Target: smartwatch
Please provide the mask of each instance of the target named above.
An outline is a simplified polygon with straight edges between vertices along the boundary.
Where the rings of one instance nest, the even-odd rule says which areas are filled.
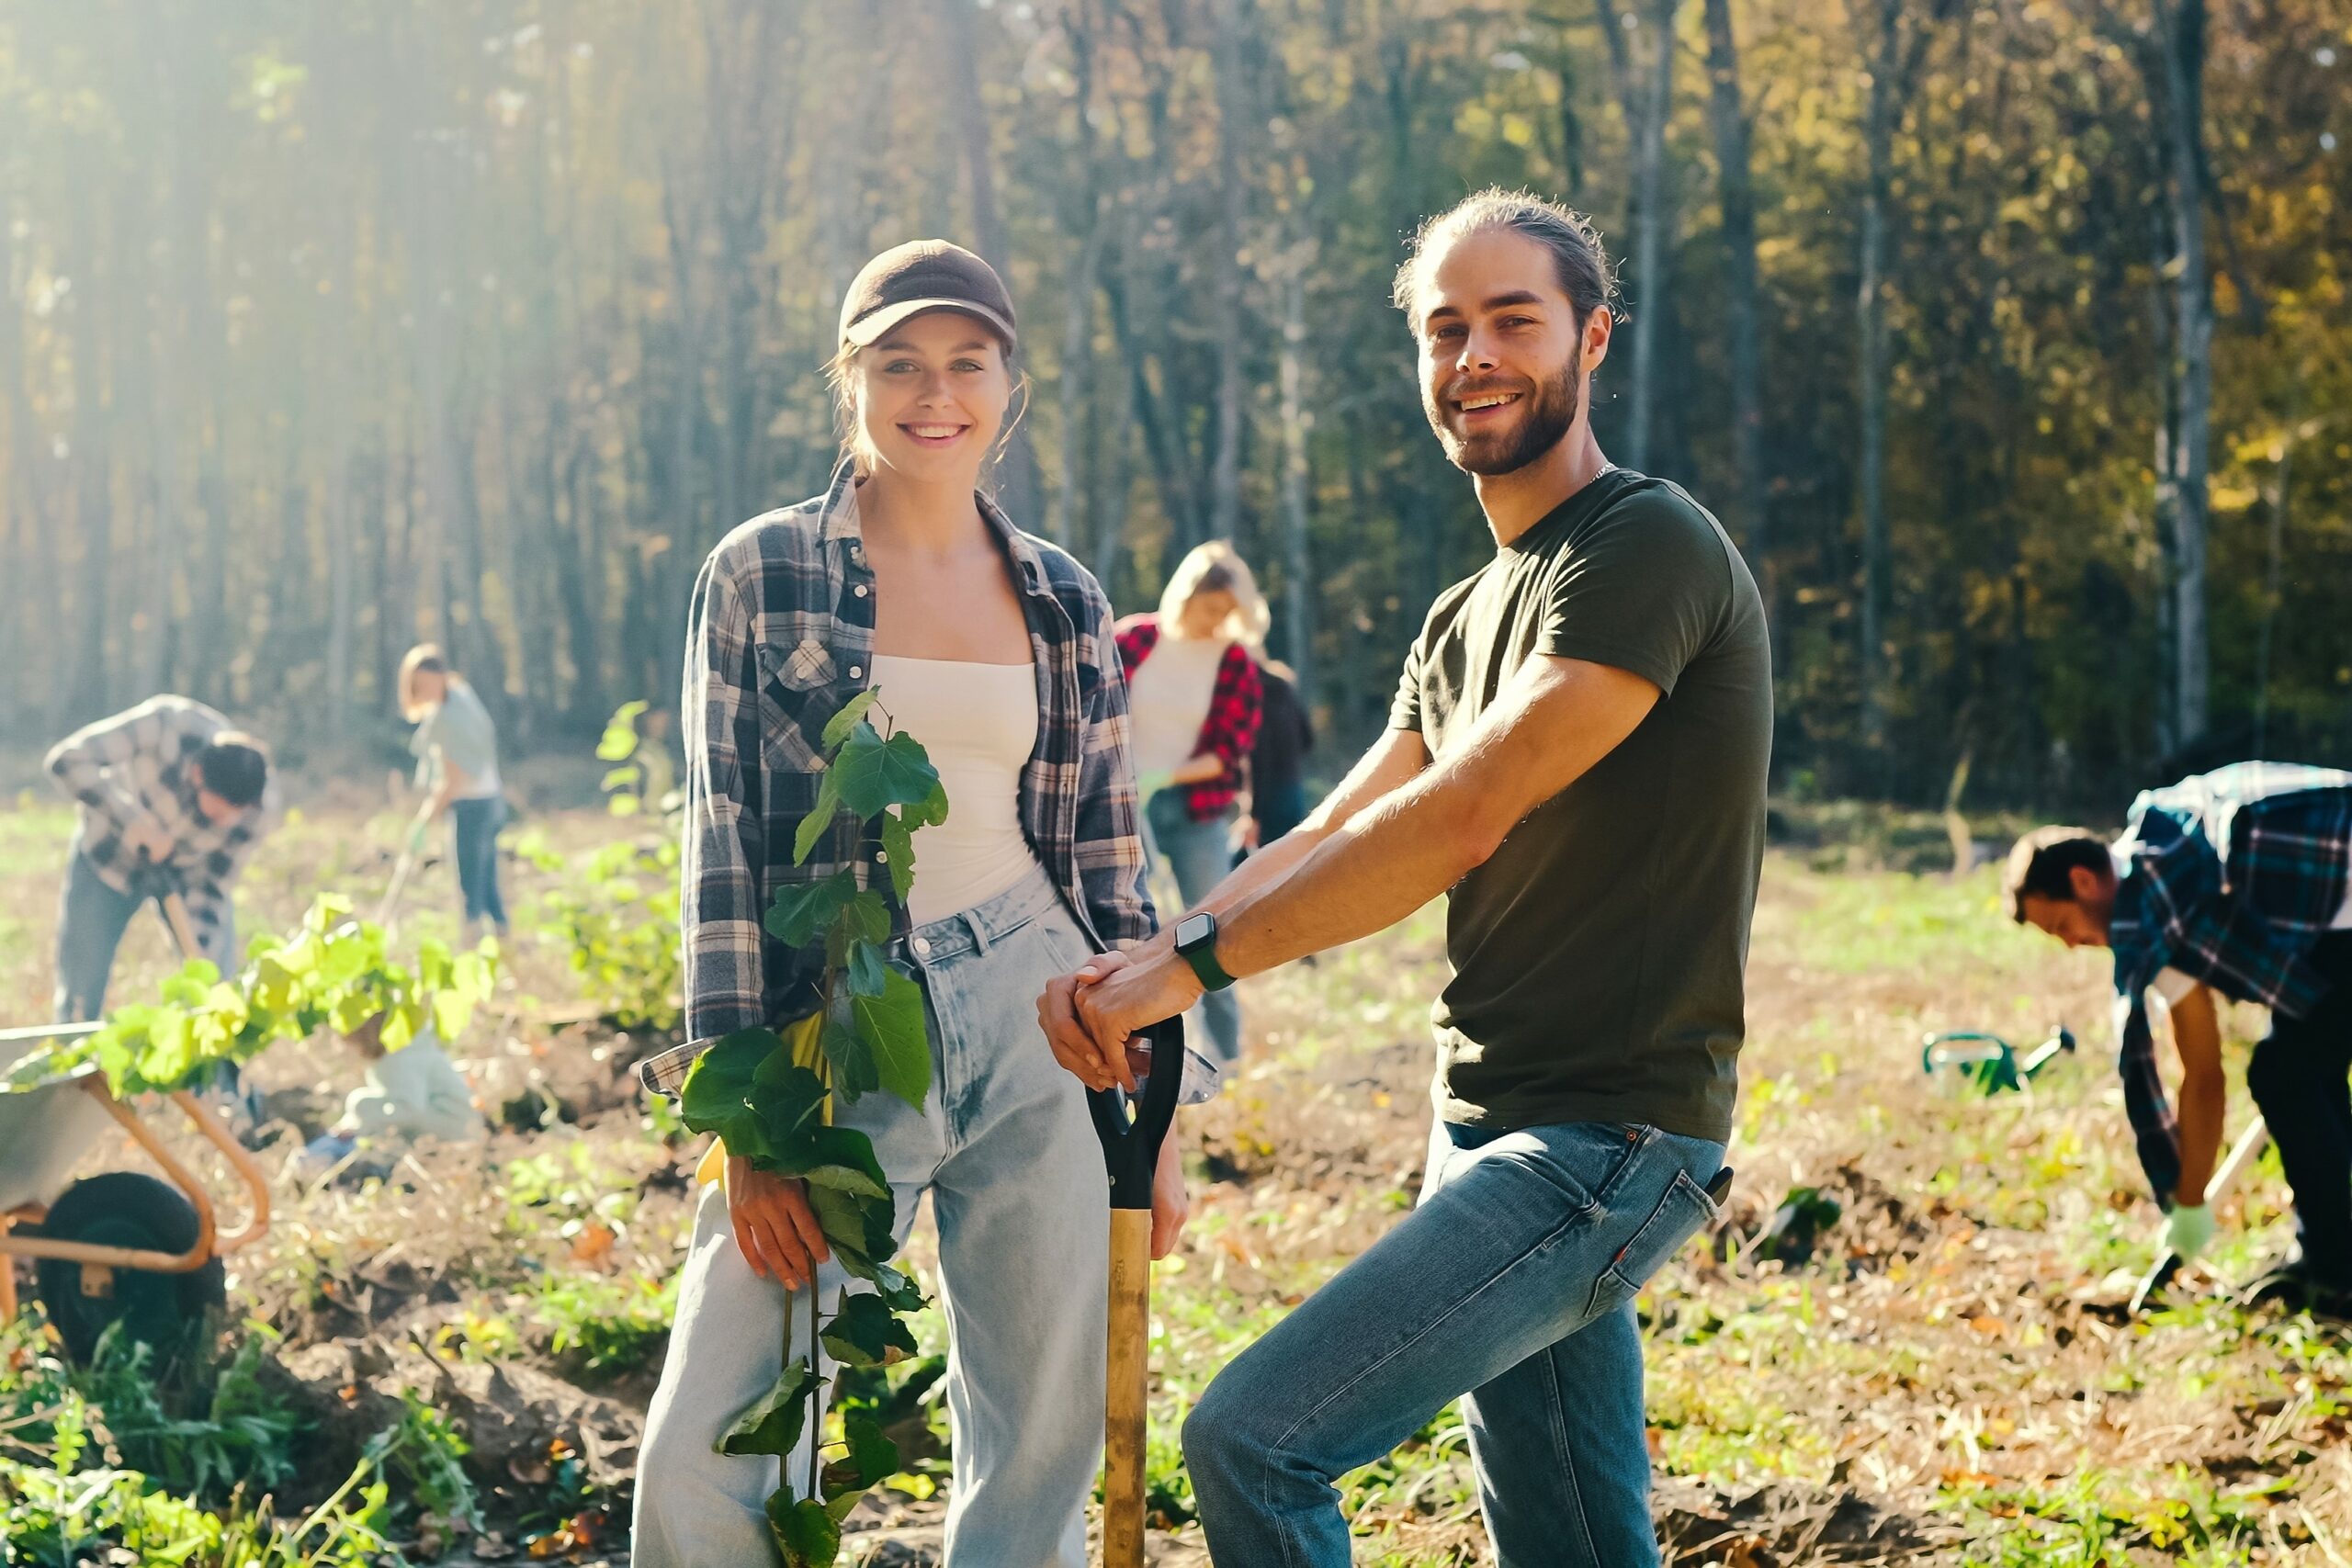
[[[1219,964],[1216,953],[1216,924],[1215,915],[1206,911],[1198,911],[1180,920],[1175,931],[1176,951],[1191,966],[1207,991],[1213,992],[1224,989],[1234,984],[1235,978]]]

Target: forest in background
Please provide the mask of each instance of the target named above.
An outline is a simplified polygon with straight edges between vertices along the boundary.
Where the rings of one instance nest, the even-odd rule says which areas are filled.
[[[843,286],[876,248],[942,233],[1005,266],[1021,309],[1032,396],[1000,478],[1016,517],[1091,564],[1122,610],[1148,605],[1178,552],[1226,536],[1256,563],[1277,612],[1272,639],[1341,743],[1370,734],[1428,601],[1490,549],[1470,491],[1426,431],[1388,279],[1414,222],[1478,185],[1522,185],[1592,212],[1622,263],[1629,315],[1596,388],[1596,423],[1612,458],[1683,482],[1738,538],[1770,600],[1780,673],[1777,778],[1785,790],[1939,800],[1964,764],[1972,802],[2105,805],[2174,768],[2254,753],[2352,763],[2352,18],[2333,0],[0,0],[0,746],[32,746],[160,688],[221,705],[306,761],[380,748],[396,731],[389,677],[412,640],[446,641],[523,749],[573,745],[629,697],[673,702],[686,594],[699,558],[733,523],[820,488],[835,449],[822,374]]]

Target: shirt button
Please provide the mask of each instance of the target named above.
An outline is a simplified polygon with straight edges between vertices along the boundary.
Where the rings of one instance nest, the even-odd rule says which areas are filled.
[[[854,596],[863,599],[868,595],[869,589],[865,584],[858,584],[854,587]]]
[[[875,853],[876,863],[888,863],[887,852],[878,850]]]
[[[920,955],[927,955],[931,948],[928,940],[921,937],[915,937],[911,944],[916,953]]]
[[[854,680],[863,679],[863,671],[861,666],[852,665],[848,672],[851,679]]]

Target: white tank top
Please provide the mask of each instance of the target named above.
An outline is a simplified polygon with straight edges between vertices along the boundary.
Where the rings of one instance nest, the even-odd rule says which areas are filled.
[[[1130,733],[1136,769],[1139,776],[1173,771],[1196,754],[1202,728],[1208,717],[1218,671],[1230,643],[1223,638],[1184,638],[1162,634],[1129,682]]]
[[[946,822],[922,829],[915,835],[916,875],[909,901],[910,919],[919,926],[976,907],[1016,886],[1039,864],[1020,823],[1020,774],[1035,748],[1038,728],[1038,701],[1033,667],[908,658],[877,654],[872,660],[878,728],[887,721],[922,743],[946,790],[950,808]]]

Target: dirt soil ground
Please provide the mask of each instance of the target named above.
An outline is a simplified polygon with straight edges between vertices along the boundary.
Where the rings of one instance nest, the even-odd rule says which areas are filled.
[[[1658,1519],[1672,1563],[2352,1562],[2352,1463],[2343,1441],[2351,1372],[2336,1326],[2232,1305],[2222,1286],[2252,1276],[2289,1235],[2274,1162],[2231,1204],[2211,1276],[2194,1276],[2161,1313],[2133,1320],[2123,1306],[2159,1223],[2138,1186],[2114,1087],[2100,964],[2020,934],[1999,917],[1989,874],[1913,874],[1899,863],[1943,849],[1815,827],[1771,855],[1756,930],[1735,1187],[1724,1225],[1668,1267],[1644,1293]],[[578,1018],[579,978],[537,931],[537,904],[582,852],[624,829],[585,810],[522,824],[560,869],[510,868],[520,932],[497,1003],[454,1054],[501,1128],[485,1151],[419,1151],[375,1184],[305,1182],[290,1160],[363,1070],[348,1049],[327,1040],[274,1053],[252,1070],[282,1123],[267,1150],[278,1216],[266,1243],[233,1260],[229,1288],[244,1332],[276,1336],[278,1386],[315,1419],[292,1495],[335,1480],[410,1393],[442,1409],[465,1436],[486,1519],[423,1542],[450,1562],[624,1562],[632,1466],[698,1150],[646,1112],[628,1069],[663,1041]],[[1385,936],[1245,987],[1254,1050],[1227,1094],[1188,1120],[1196,1208],[1180,1255],[1159,1271],[1154,1472],[1157,1562],[1205,1563],[1172,1443],[1182,1413],[1223,1362],[1395,1222],[1418,1185],[1428,1123],[1427,1004],[1443,977],[1434,909]],[[1487,1563],[1459,1419],[1442,1415],[1401,1454],[1349,1483],[1363,1563]],[[321,886],[371,899],[384,884],[399,818],[356,793],[311,804],[259,855],[239,908],[248,932],[289,924]],[[0,816],[0,1024],[43,1016],[66,814],[34,798]],[[1923,1030],[1979,1027],[2030,1044],[2063,1019],[2083,1042],[2026,1093],[1991,1100],[1941,1092],[1919,1069]],[[937,1461],[902,1490],[876,1495],[854,1517],[851,1562],[937,1562]],[[451,934],[449,870],[431,867],[411,895],[403,935]],[[118,971],[117,1000],[153,984],[167,965],[161,934],[142,920]],[[2259,1014],[2234,1019],[2233,1076]],[[106,1147],[90,1168],[130,1163]]]

